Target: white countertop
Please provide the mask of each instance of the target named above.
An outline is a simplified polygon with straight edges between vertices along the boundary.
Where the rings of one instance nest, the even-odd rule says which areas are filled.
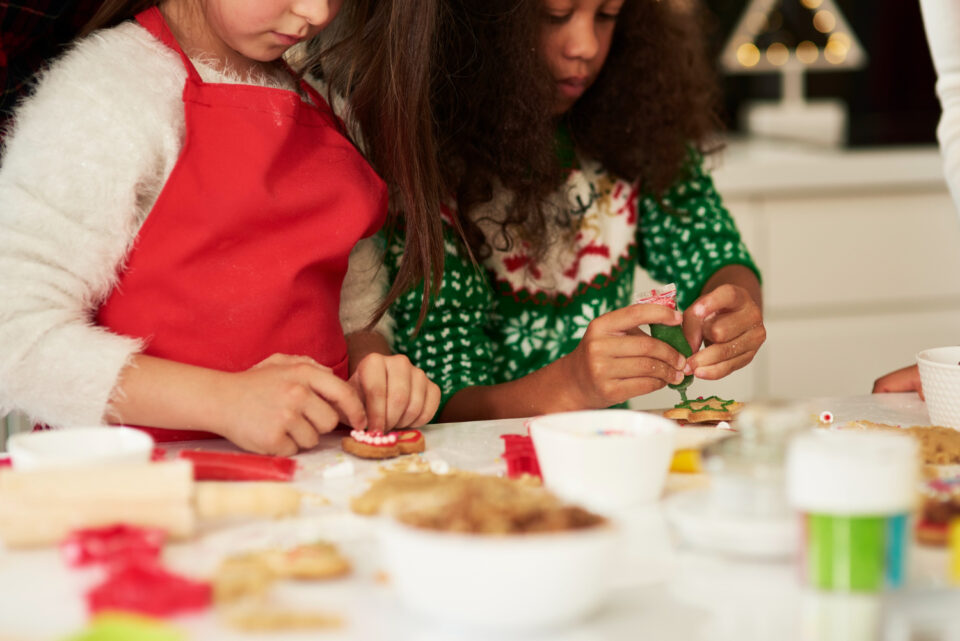
[[[617,639],[768,641],[865,638],[880,625],[879,615],[913,610],[918,602],[936,615],[956,613],[958,595],[941,589],[946,583],[946,552],[915,547],[911,556],[910,586],[885,607],[878,598],[819,595],[801,590],[792,562],[758,562],[701,553],[678,545],[667,523],[660,503],[624,512],[618,523],[626,534],[616,590],[600,613],[576,627],[518,639],[584,640]],[[291,606],[338,612],[348,624],[339,630],[282,634],[245,634],[221,627],[211,612],[173,620],[192,639],[211,641],[242,639],[400,639],[413,641],[502,638],[496,635],[440,627],[401,610],[389,585],[377,581],[376,520],[356,516],[346,509],[348,498],[362,491],[378,464],[346,457],[339,449],[336,437],[327,436],[317,449],[300,455],[296,486],[329,499],[330,505],[306,507],[299,518],[206,529],[194,542],[166,546],[165,561],[174,571],[205,577],[224,555],[241,550],[324,539],[336,542],[354,563],[355,572],[347,579],[322,583],[281,583],[276,589],[279,600]],[[96,579],[95,571],[68,570],[54,550],[0,552],[0,639],[60,640],[82,629],[86,620],[82,598],[84,588]],[[524,433],[522,420],[437,425],[426,430],[427,460],[442,460],[453,467],[491,473],[503,472],[501,433]],[[833,412],[838,423],[858,418],[906,425],[929,423],[925,407],[914,394],[821,399],[813,406]],[[354,475],[324,480],[323,469],[344,460],[354,461]],[[668,493],[703,482],[703,477],[674,475],[668,484]],[[203,446],[221,450],[234,449],[226,442],[205,441],[180,444],[168,449]],[[699,439],[702,432],[687,432],[686,439]]]
[[[784,196],[807,196],[841,191],[874,193],[889,190],[915,190],[946,189],[941,156],[936,145],[850,149],[757,138],[730,140],[725,148],[708,160],[717,189],[725,199],[779,195]]]

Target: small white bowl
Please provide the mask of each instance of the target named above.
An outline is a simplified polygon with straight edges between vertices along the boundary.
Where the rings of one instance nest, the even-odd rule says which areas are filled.
[[[563,499],[599,512],[608,513],[628,506],[658,500],[662,492],[673,454],[677,428],[675,422],[658,415],[627,410],[592,410],[545,415],[529,420],[529,428],[545,485]]]
[[[17,433],[9,438],[7,445],[14,469],[25,470],[59,467],[89,466],[111,464],[145,463],[149,461],[154,445],[153,439],[146,433],[133,428],[92,426]]]
[[[960,429],[960,346],[952,346],[929,349],[919,352],[916,357],[927,407],[932,423]]]
[[[569,624],[590,614],[600,606],[610,590],[619,533],[608,523],[573,531],[546,533],[502,535],[468,534],[421,529],[385,518],[380,529],[380,549],[385,567],[402,603],[409,608],[435,620],[467,627],[516,631],[526,631]]]

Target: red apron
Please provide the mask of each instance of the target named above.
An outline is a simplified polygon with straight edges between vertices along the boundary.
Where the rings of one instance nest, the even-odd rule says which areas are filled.
[[[140,25],[181,56],[188,75],[183,93],[185,137],[179,159],[137,237],[115,289],[97,313],[97,323],[117,333],[145,340],[147,355],[229,372],[244,371],[274,353],[308,355],[346,378],[347,347],[339,320],[340,292],[351,249],[360,238],[373,234],[384,222],[387,200],[386,186],[343,133],[342,125],[324,100],[304,82],[299,83],[314,104],[306,103],[293,91],[248,85],[205,83],[180,48],[156,7],[137,15]],[[216,437],[206,432],[142,428],[159,441]]]

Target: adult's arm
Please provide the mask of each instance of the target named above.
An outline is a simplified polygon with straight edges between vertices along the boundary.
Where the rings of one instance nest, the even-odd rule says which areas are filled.
[[[960,3],[950,0],[921,0],[920,4],[927,38],[938,79],[936,89],[940,100],[942,111],[937,133],[943,159],[945,177],[957,210],[960,215]]]

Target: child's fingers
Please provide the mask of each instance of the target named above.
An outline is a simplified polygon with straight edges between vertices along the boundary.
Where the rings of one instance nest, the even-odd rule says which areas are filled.
[[[398,421],[396,427],[408,427],[419,417],[422,412],[428,387],[429,381],[424,372],[418,368],[411,371],[410,382],[410,390],[409,401],[405,410]]]
[[[275,456],[294,456],[299,450],[298,446],[294,439],[288,435],[284,435],[283,437],[276,440],[269,449],[270,450],[261,453],[269,454]]]
[[[725,284],[700,297],[689,307],[689,311],[701,319],[704,320],[715,314],[740,307],[752,301],[748,293],[741,287]]]
[[[683,329],[684,335],[691,349],[694,354],[698,352],[703,342],[703,319],[694,314],[689,308],[683,314]]]
[[[637,377],[612,381],[608,390],[608,406],[627,401],[631,398],[653,392],[666,387],[666,382],[660,378],[650,377]]]
[[[646,377],[659,379],[667,383],[680,383],[684,377],[682,371],[657,359],[646,357],[614,358],[606,363],[605,380],[600,384],[605,387],[612,381]]]
[[[441,391],[438,385],[428,380],[428,385],[425,399],[421,414],[410,423],[410,427],[418,427],[427,424],[434,416],[438,410],[441,397]]]
[[[890,373],[876,380],[873,387],[872,393],[885,393],[908,392],[915,391],[919,393],[923,399],[921,382],[917,365],[912,365]]]
[[[319,434],[328,433],[337,427],[340,421],[340,416],[337,410],[326,401],[318,396],[314,396],[304,405],[303,412],[305,427],[314,434],[311,435],[300,429],[296,432],[291,431],[291,435],[303,449],[308,449],[316,446],[319,441]]]
[[[323,401],[314,395],[313,399],[326,408],[328,414],[332,414],[334,420],[332,426],[328,428],[322,427],[324,418],[330,419],[323,416],[323,413],[316,413],[311,402],[305,403],[302,416],[287,426],[286,431],[290,438],[296,443],[298,450],[310,450],[319,443],[319,433],[325,433],[335,428],[338,422],[338,415]]]
[[[641,303],[626,306],[603,315],[595,319],[591,324],[599,331],[614,334],[626,333],[640,325],[658,324],[671,325],[679,325],[682,321],[681,313],[662,305]]]
[[[642,333],[635,335],[612,336],[596,340],[585,346],[589,360],[595,363],[598,368],[604,367],[603,360],[610,358],[625,358],[646,357],[658,360],[675,369],[682,369],[686,363],[686,359],[675,349],[665,342]]]
[[[763,320],[759,309],[754,305],[745,305],[744,307],[715,315],[704,322],[702,327],[703,337],[713,343],[722,343],[731,342],[752,328],[763,327]]]
[[[740,336],[727,343],[716,343],[703,349],[687,360],[692,372],[697,378],[712,379],[718,378],[715,374],[716,370],[706,369],[728,361],[732,361],[744,355],[748,356],[747,363],[754,357],[765,338],[765,330],[760,327],[749,330]]]
[[[716,380],[722,378],[739,369],[745,366],[751,362],[757,352],[753,351],[739,355],[731,359],[721,361],[711,365],[698,367],[694,372],[696,377],[705,380]]]
[[[372,359],[368,357],[360,363],[354,376],[361,391],[361,399],[367,415],[367,428],[376,432],[381,432],[386,429],[387,397],[387,373],[385,365],[381,359]]]
[[[352,386],[329,371],[315,371],[310,380],[310,386],[314,391],[337,409],[347,424],[357,429],[366,429],[368,424],[365,409],[358,393]]]
[[[411,388],[411,374],[412,366],[406,356],[396,355],[386,358],[387,380],[387,397],[385,427],[389,429],[398,425],[401,417],[405,411],[410,400]]]

